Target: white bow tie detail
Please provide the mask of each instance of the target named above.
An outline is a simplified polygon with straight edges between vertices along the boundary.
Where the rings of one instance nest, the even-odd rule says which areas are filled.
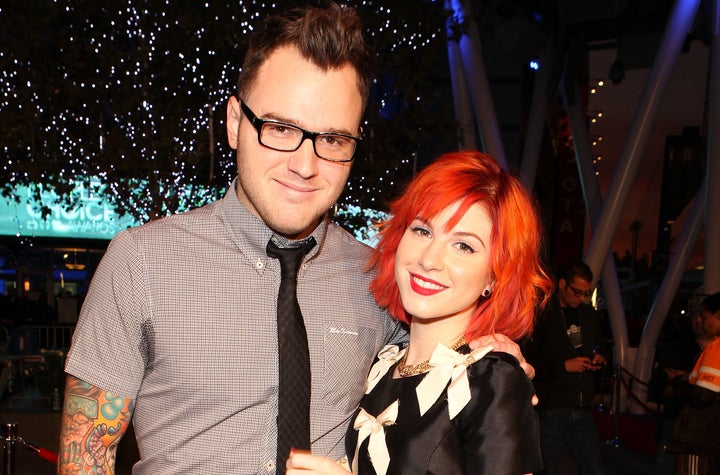
[[[434,404],[450,381],[447,391],[449,416],[452,420],[467,404],[471,398],[469,383],[467,375],[467,367],[480,359],[493,349],[490,345],[475,350],[468,354],[460,354],[442,344],[438,344],[429,361],[434,367],[423,379],[416,388],[421,417]]]
[[[372,367],[368,375],[367,388],[365,393],[369,394],[370,392],[379,381],[395,363],[401,359],[407,350],[405,349],[400,350],[397,345],[386,345],[380,352],[378,355],[378,360]]]
[[[396,400],[377,417],[370,416],[365,410],[361,408],[355,420],[354,427],[358,432],[358,437],[353,461],[352,474],[358,474],[358,460],[359,448],[364,441],[369,435],[368,453],[374,469],[378,475],[385,475],[388,469],[390,458],[386,443],[384,426],[391,425],[395,423],[398,413],[398,400]]]

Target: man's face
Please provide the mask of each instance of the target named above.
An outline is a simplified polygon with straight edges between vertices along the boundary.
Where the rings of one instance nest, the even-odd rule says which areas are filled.
[[[562,306],[576,308],[590,295],[591,283],[579,277],[575,276],[571,282],[568,282],[564,279],[560,279],[558,283],[558,297]]]
[[[713,313],[706,309],[702,309],[702,313],[703,327],[704,332],[708,337],[712,338],[720,336],[720,311]]]
[[[704,337],[704,330],[703,325],[704,323],[702,314],[698,310],[698,312],[691,314],[690,319],[692,331],[696,338]]]
[[[319,220],[338,199],[346,183],[351,167],[350,163],[329,162],[315,155],[312,140],[305,140],[295,152],[276,151],[259,144],[257,131],[241,111],[237,98],[231,97],[227,109],[227,132],[230,146],[237,151],[238,181],[237,194],[240,201],[250,212],[262,220],[274,231],[292,239],[305,238],[317,225]],[[242,100],[259,118],[279,120],[313,132],[335,132],[357,136],[362,112],[362,98],[357,85],[357,74],[350,65],[324,71],[303,58],[294,47],[281,47],[271,54],[259,70],[251,89]]]

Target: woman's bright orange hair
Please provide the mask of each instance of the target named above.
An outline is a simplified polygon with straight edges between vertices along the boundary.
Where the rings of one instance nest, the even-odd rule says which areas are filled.
[[[448,230],[457,224],[470,206],[477,203],[484,207],[493,224],[490,248],[490,275],[495,284],[490,298],[482,297],[464,336],[469,340],[489,333],[502,333],[516,340],[531,333],[536,312],[546,304],[552,289],[552,282],[542,267],[540,257],[542,237],[541,225],[534,201],[520,181],[502,169],[491,156],[475,151],[462,151],[443,155],[429,165],[413,179],[402,196],[391,204],[390,213],[392,217],[381,226],[380,239],[369,264],[378,273],[369,287],[380,306],[386,308],[394,318],[409,324],[411,318],[404,310],[395,278],[394,269],[396,250],[405,231],[415,218],[430,220],[453,203],[462,202],[457,211],[447,224]]]

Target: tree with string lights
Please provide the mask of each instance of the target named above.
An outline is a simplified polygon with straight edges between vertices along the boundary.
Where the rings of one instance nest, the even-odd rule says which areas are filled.
[[[202,205],[220,196],[235,173],[234,155],[226,143],[224,128],[225,100],[233,93],[248,34],[261,17],[280,7],[275,3],[258,1],[178,2],[152,0],[109,3],[84,0],[4,2],[0,10],[0,151],[6,157],[0,169],[0,186],[5,199],[20,199],[13,193],[18,185],[29,187],[40,212],[50,214],[40,196],[51,191],[67,210],[77,206],[77,183],[90,193],[105,193],[121,214],[127,214],[141,222]],[[350,227],[363,225],[371,215],[362,210],[382,210],[399,185],[414,173],[419,148],[428,141],[454,141],[451,105],[438,99],[447,67],[444,51],[446,16],[442,2],[405,0],[388,2],[348,1],[361,13],[377,54],[377,78],[363,125],[365,139],[359,151],[351,178],[336,210],[337,220]]]

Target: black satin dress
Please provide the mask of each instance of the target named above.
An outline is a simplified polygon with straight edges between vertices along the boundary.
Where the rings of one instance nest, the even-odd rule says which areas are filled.
[[[421,418],[415,389],[425,374],[405,378],[393,379],[393,366],[359,405],[374,417],[399,398],[398,415],[395,424],[385,427],[386,441],[390,457],[388,474],[479,475],[516,475],[537,471],[542,467],[537,416],[530,402],[534,390],[515,358],[505,353],[491,352],[467,368],[472,399],[453,420],[449,420],[446,390]],[[367,451],[369,439],[365,439],[359,451],[358,465],[359,475],[376,475]],[[346,438],[346,451],[350,458],[354,456],[358,434],[351,422]],[[466,354],[470,349],[466,345],[457,351]]]

